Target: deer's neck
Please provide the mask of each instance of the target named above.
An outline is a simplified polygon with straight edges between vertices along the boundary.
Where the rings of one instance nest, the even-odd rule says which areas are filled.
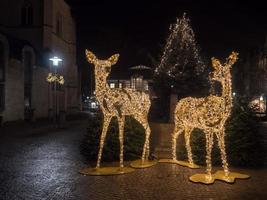
[[[101,103],[105,94],[106,93],[108,89],[107,82],[105,77],[98,77],[96,74],[95,79],[95,86],[96,98],[98,99],[99,103]]]
[[[222,91],[222,96],[224,99],[225,107],[229,112],[231,111],[232,103],[232,89],[231,76],[229,79],[225,80],[224,84],[223,82],[224,85]]]

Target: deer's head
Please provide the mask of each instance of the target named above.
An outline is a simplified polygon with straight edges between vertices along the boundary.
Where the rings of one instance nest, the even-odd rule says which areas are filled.
[[[111,57],[106,60],[102,60],[98,59],[97,58],[92,52],[86,49],[85,51],[86,57],[88,62],[93,64],[95,68],[95,74],[99,77],[107,78],[111,70],[111,66],[116,64],[118,60],[119,56],[119,54],[115,54],[111,56]]]
[[[215,70],[211,73],[210,74],[210,79],[214,81],[218,81],[219,82],[224,83],[229,79],[231,79],[231,71],[232,65],[236,62],[238,57],[238,53],[234,52],[232,52],[228,58],[227,58],[225,63],[223,64],[217,59],[216,58],[212,58],[212,66],[214,69]]]

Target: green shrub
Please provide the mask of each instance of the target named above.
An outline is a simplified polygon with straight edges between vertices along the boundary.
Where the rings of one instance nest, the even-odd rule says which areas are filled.
[[[124,160],[129,160],[138,159],[141,157],[145,138],[144,131],[143,127],[135,120],[129,117],[126,117],[124,132]],[[99,147],[100,137],[102,130],[103,118],[102,114],[99,113],[94,116],[89,116],[89,125],[86,134],[85,134],[80,146],[80,151],[87,161],[96,161],[98,153]],[[119,133],[117,119],[113,118],[110,123],[105,142],[103,150],[102,161],[110,161],[119,160],[119,151],[120,149],[118,131]]]
[[[265,152],[264,147],[264,135],[259,131],[258,122],[255,118],[253,112],[248,105],[248,100],[245,98],[240,98],[235,100],[232,114],[226,125],[226,134],[225,139],[227,156],[229,164],[232,166],[260,167],[264,165]],[[205,137],[204,133],[200,130],[195,130],[192,134],[191,139],[191,143],[193,158],[196,164],[205,165],[206,159],[206,144]],[[216,136],[214,134],[214,143],[212,153],[212,159],[213,165],[221,165],[220,152],[218,147],[217,140]],[[177,154],[179,159],[187,159],[187,154],[185,148],[177,147]]]

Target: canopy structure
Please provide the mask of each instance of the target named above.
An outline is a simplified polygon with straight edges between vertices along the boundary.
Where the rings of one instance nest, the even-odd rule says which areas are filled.
[[[151,68],[144,65],[138,65],[136,66],[131,67],[128,69],[133,70],[153,70]]]

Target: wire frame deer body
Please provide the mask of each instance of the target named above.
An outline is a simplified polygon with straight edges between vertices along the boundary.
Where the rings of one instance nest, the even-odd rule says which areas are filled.
[[[125,116],[131,116],[137,120],[145,129],[145,142],[143,147],[142,160],[143,161],[148,159],[149,151],[149,138],[151,133],[147,118],[151,103],[148,94],[141,92],[128,88],[110,88],[107,83],[107,78],[111,70],[111,66],[117,63],[120,54],[116,54],[105,60],[100,60],[91,52],[87,50],[85,51],[88,62],[94,64],[95,82],[95,91],[96,97],[99,103],[104,116],[103,128],[100,139],[100,144],[97,161],[96,168],[99,168],[101,161],[103,148],[107,132],[110,122],[113,117],[117,117],[119,128],[120,155],[120,167],[123,167],[124,132]]]
[[[208,176],[211,177],[212,164],[211,161],[211,154],[213,143],[214,133],[218,139],[218,143],[220,150],[222,163],[224,171],[226,178],[229,174],[229,172],[225,148],[225,124],[231,113],[232,103],[232,93],[231,72],[230,72],[232,65],[236,62],[238,53],[232,52],[233,53],[229,56],[224,64],[221,64],[219,60],[212,58],[212,64],[214,71],[210,75],[212,79],[221,83],[222,87],[222,92],[221,96],[210,95],[204,98],[195,98],[189,97],[182,99],[177,103],[175,111],[175,126],[173,134],[172,157],[176,162],[176,142],[177,138],[180,134],[184,132],[186,148],[188,156],[188,161],[190,165],[194,165],[190,143],[190,139],[191,133],[194,129],[201,129],[205,133],[206,141],[206,162],[207,166],[206,171]]]

